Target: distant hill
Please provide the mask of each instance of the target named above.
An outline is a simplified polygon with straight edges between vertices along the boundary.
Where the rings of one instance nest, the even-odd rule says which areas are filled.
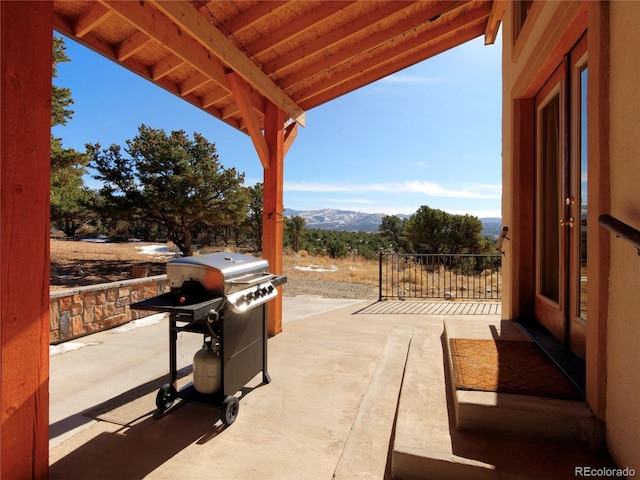
[[[285,217],[299,216],[305,219],[307,228],[314,229],[320,229],[338,231],[356,231],[377,232],[383,217],[388,215],[380,213],[374,213],[374,214],[351,211],[332,209],[301,210],[289,209],[285,209],[284,213]],[[497,238],[501,231],[501,219],[497,217],[492,217],[488,218],[479,218],[484,225],[483,235]],[[413,214],[399,214],[395,216],[402,218],[409,218]]]

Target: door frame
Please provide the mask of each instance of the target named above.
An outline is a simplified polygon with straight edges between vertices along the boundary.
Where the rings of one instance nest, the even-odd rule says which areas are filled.
[[[585,32],[565,56],[560,64],[549,77],[534,98],[535,131],[534,180],[534,223],[535,227],[534,256],[534,318],[548,330],[567,348],[582,358],[586,359],[586,320],[580,317],[581,262],[580,258],[581,232],[581,140],[582,124],[580,115],[582,106],[581,87],[581,71],[587,64],[587,36]],[[558,103],[556,161],[554,174],[559,178],[547,177],[556,182],[555,190],[550,189],[543,176],[548,174],[548,170],[543,171],[547,151],[542,144],[544,135],[548,130],[543,130],[543,114],[546,107],[557,98]],[[548,249],[543,252],[543,245],[547,248],[554,245],[543,238],[543,228],[557,237],[556,251],[557,259],[551,258],[557,265],[557,291],[553,293],[556,298],[550,298],[542,293],[543,267]],[[547,205],[544,199],[550,197],[555,204]]]

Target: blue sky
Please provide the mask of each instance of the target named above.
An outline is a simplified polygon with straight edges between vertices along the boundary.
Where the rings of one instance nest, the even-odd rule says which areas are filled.
[[[501,35],[495,45],[485,46],[482,37],[307,112],[307,127],[298,129],[298,135],[285,160],[284,207],[299,210],[326,208],[390,214],[411,214],[423,205],[457,214],[471,214],[479,217],[500,216],[501,182]],[[136,135],[141,124],[167,131],[183,130],[190,136],[196,131],[215,144],[222,164],[245,173],[247,186],[262,180],[262,167],[249,137],[173,95],[65,37],[69,62],[58,65],[59,75],[54,84],[71,89],[75,114],[66,126],[55,127],[53,134],[63,139],[63,146],[83,151],[85,143],[100,143],[104,148],[114,143],[122,146]]]

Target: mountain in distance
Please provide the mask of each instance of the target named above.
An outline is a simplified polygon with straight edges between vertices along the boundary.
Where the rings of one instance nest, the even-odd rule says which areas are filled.
[[[383,217],[387,216],[386,214],[378,213],[373,214],[353,211],[330,209],[298,210],[285,208],[284,213],[285,217],[299,216],[305,219],[306,223],[306,228],[313,229],[320,229],[338,231],[356,231],[377,232]],[[499,237],[502,227],[500,217],[492,217],[490,218],[480,218],[484,228],[482,234],[495,238]],[[406,219],[414,214],[397,214],[398,218]]]
[[[313,229],[320,229],[338,231],[358,231],[377,232],[383,218],[386,214],[373,214],[351,211],[332,209],[303,210],[285,209],[284,212],[285,217],[300,216],[306,221],[306,228]],[[407,218],[412,215],[396,215],[401,218]]]

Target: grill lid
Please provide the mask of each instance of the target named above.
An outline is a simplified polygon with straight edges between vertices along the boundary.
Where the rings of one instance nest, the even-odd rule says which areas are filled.
[[[263,282],[273,276],[268,271],[268,262],[263,259],[236,253],[217,252],[211,254],[180,258],[167,262],[167,276],[171,289],[181,289],[186,282],[198,282],[211,294],[226,295],[233,291]]]

